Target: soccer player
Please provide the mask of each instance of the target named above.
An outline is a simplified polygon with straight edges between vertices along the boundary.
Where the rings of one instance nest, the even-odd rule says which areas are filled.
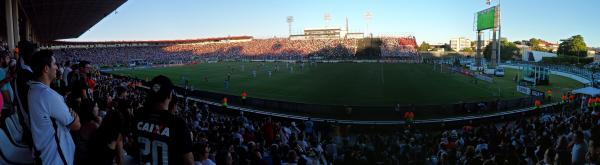
[[[171,102],[176,96],[174,90],[174,86],[169,78],[161,75],[154,78],[149,84],[150,88],[147,95],[143,112],[135,115],[133,133],[135,142],[138,146],[139,155],[139,164],[183,164],[190,165],[194,163],[192,151],[192,144],[191,133],[184,120],[171,113],[169,109]]]
[[[254,70],[252,71],[253,77],[254,78],[256,78],[256,70]]]

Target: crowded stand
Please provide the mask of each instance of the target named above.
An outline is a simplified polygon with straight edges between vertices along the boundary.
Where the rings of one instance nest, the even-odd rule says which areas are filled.
[[[196,58],[214,60],[237,59],[244,59],[248,60],[257,59],[282,60],[297,60],[317,56],[329,59],[343,59],[352,58],[358,50],[358,39],[330,39],[308,40],[270,39],[255,39],[251,41],[244,41],[236,42],[232,41],[210,42],[205,42],[181,44],[142,46],[93,47],[87,48],[63,48],[54,50],[55,56],[62,61],[93,61],[96,66],[126,66],[137,61],[142,61],[148,64],[168,64],[189,62]],[[391,57],[399,57],[416,56],[416,46],[414,38],[385,38],[381,46],[382,56]]]
[[[47,164],[141,164],[149,163],[176,164],[263,164],[267,165],[286,164],[596,164],[600,163],[599,123],[600,113],[594,103],[579,109],[582,98],[578,96],[559,105],[543,109],[533,117],[509,119],[497,123],[481,124],[464,123],[463,127],[442,126],[433,130],[410,125],[392,127],[376,132],[370,131],[373,127],[361,127],[331,122],[302,121],[250,114],[179,97],[171,80],[163,76],[158,76],[148,82],[127,77],[121,77],[99,72],[91,66],[127,60],[123,54],[112,54],[121,51],[128,52],[137,58],[188,58],[193,55],[203,56],[202,52],[213,52],[227,48],[242,47],[236,54],[259,55],[283,51],[307,41],[261,40],[252,43],[236,43],[195,45],[189,46],[179,45],[162,48],[156,47],[97,48],[54,51],[35,51],[34,45],[25,41],[19,44],[19,60],[4,51],[0,60],[5,75],[2,82],[10,82],[8,86],[2,86],[4,108],[2,112],[2,121],[19,113],[21,119],[31,122],[23,124],[24,132],[21,140],[32,149],[35,160]],[[313,45],[302,48],[307,51],[295,55],[301,56],[322,46]],[[180,55],[165,55],[160,52],[193,52]],[[258,50],[275,45],[281,45],[274,50]],[[216,53],[207,56],[228,56]],[[327,43],[335,45],[329,41],[319,41],[323,44]],[[58,66],[56,61],[67,61]],[[7,94],[14,90],[15,96]],[[49,109],[54,110],[47,115]]]
[[[417,56],[417,48],[416,39],[413,37],[403,37],[397,38],[387,37],[383,37],[382,40],[381,51],[381,55],[385,57],[408,57]]]
[[[290,58],[295,59],[306,57],[312,55],[318,55],[332,57],[351,57],[356,51],[357,39],[333,39],[311,40],[299,40],[277,39],[256,39],[249,42],[212,43],[210,44],[186,45],[178,45],[168,46],[164,48],[164,51],[169,52],[174,52],[189,51],[196,55],[203,57],[218,57],[224,59],[237,57],[242,58],[262,57],[266,56],[278,59],[286,59]],[[321,54],[314,54],[318,52]]]
[[[100,66],[127,65],[133,61],[142,60],[154,64],[167,64],[178,61],[188,61],[192,58],[193,54],[188,52],[180,51],[175,51],[166,53],[161,46],[136,46],[132,47],[107,47],[85,48],[61,49],[53,51],[61,61],[78,61],[82,60],[87,61],[94,61],[94,64]]]

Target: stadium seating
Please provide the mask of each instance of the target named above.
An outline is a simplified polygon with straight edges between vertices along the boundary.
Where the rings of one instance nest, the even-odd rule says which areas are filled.
[[[101,66],[127,65],[133,61],[140,60],[154,64],[167,64],[175,62],[189,61],[194,57],[216,59],[254,59],[258,58],[269,59],[277,59],[286,60],[307,58],[313,56],[319,56],[327,58],[351,58],[356,54],[357,50],[358,39],[340,39],[318,40],[300,40],[278,39],[256,39],[251,41],[241,42],[204,43],[190,44],[174,44],[166,46],[131,46],[109,47],[78,48],[60,49],[54,51],[56,56],[62,60],[76,61],[81,60],[94,61],[94,64]],[[408,37],[402,38],[384,38],[384,43],[381,47],[382,52],[382,56],[390,57],[394,56],[399,57],[416,56],[416,42],[414,38]]]

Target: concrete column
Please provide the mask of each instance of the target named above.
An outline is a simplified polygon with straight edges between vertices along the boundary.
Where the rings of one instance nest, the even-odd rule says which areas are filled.
[[[14,50],[15,48],[14,36],[13,23],[13,18],[12,13],[13,15],[12,6],[12,1],[14,0],[5,0],[5,11],[6,19],[5,17],[6,25],[7,28],[6,31],[7,36],[6,41],[8,45],[10,51]]]
[[[482,44],[481,41],[482,43],[481,37],[482,33],[481,31],[477,31],[477,38],[476,55],[476,66],[481,66],[482,53],[481,46],[482,48]]]
[[[498,61],[495,59],[500,57],[497,57],[497,47],[498,39],[496,37],[496,28],[494,28],[493,31],[493,35],[491,51],[490,58],[490,65],[488,66],[495,67],[496,67],[496,62]]]
[[[22,30],[26,30],[24,32],[25,36],[25,40],[31,41],[32,39],[31,34],[32,36],[31,31],[31,25],[29,21],[27,19],[24,23],[26,24],[24,26],[26,27]]]
[[[14,42],[15,44],[19,42],[20,40],[20,35],[19,30],[20,32],[19,23],[19,10],[18,5],[19,5],[17,0],[13,0],[12,6],[13,18],[13,30]]]

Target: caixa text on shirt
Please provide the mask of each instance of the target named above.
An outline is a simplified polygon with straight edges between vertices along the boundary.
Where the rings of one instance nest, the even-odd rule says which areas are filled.
[[[151,123],[141,122],[141,121],[137,123],[137,127],[138,131],[146,132],[156,134],[162,136],[170,137],[169,136],[169,127],[166,127],[164,126]]]

